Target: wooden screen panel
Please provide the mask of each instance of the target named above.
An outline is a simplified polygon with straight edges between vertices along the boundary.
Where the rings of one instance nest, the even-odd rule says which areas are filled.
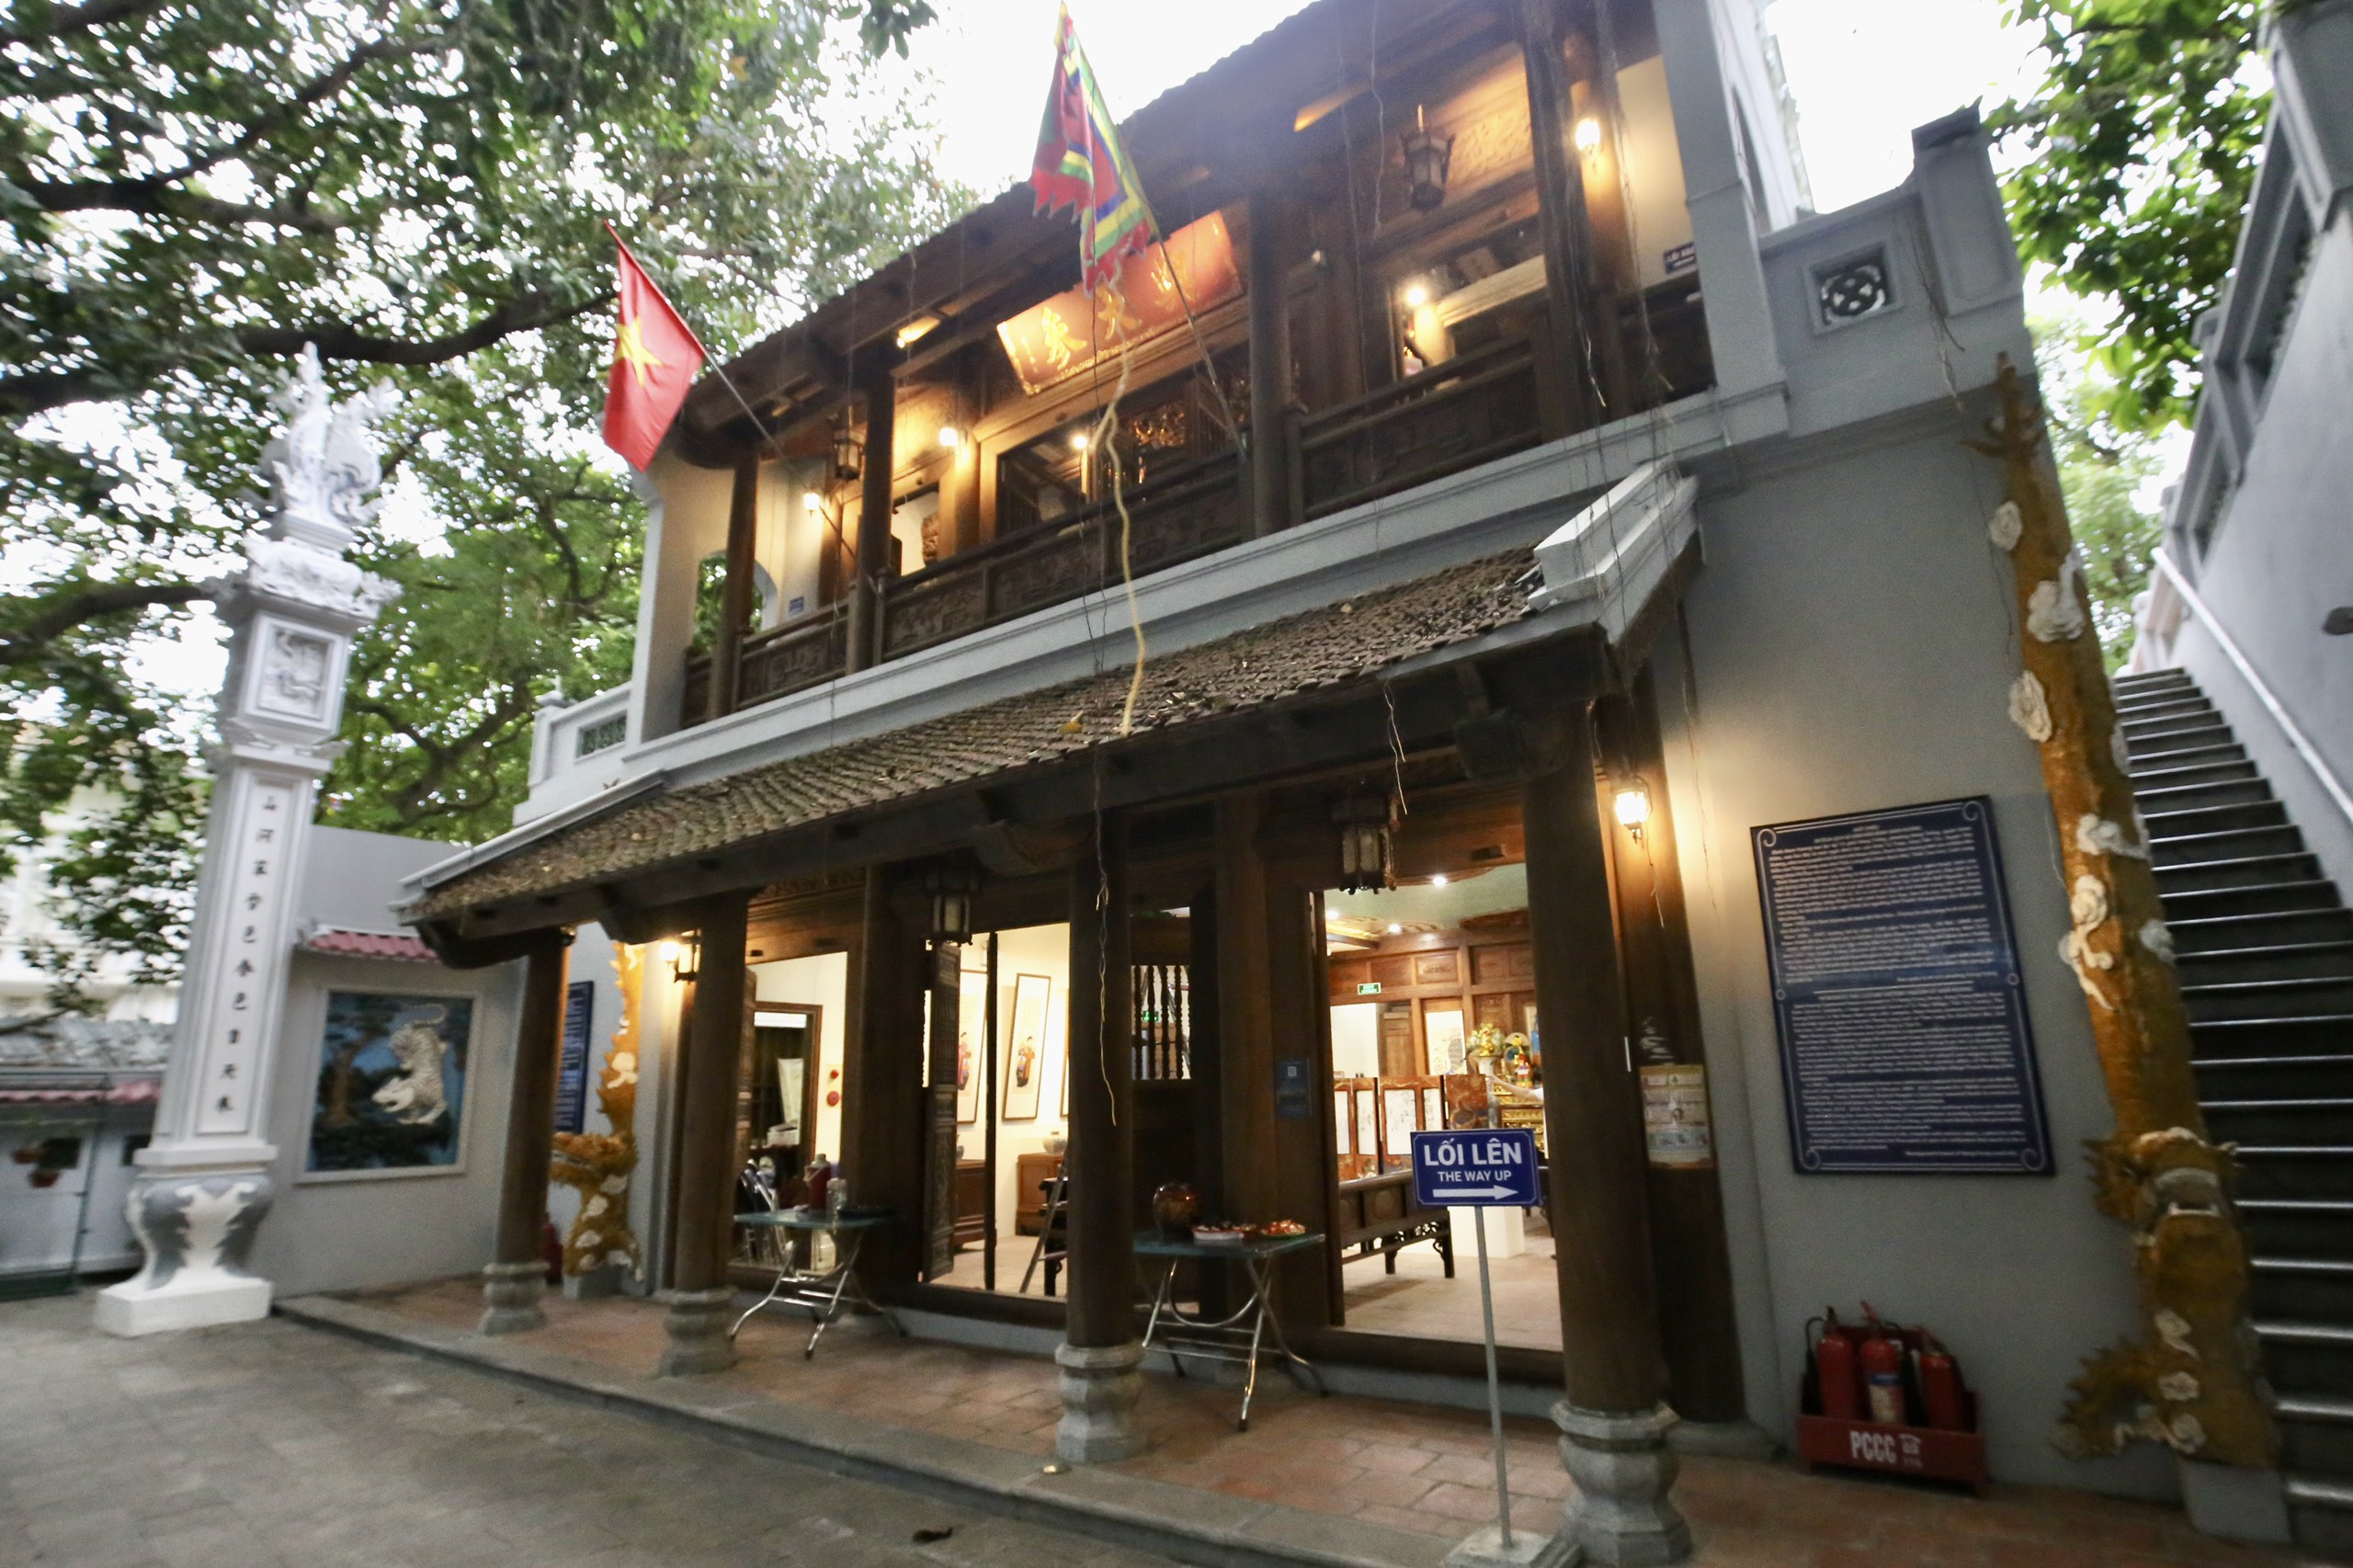
[[[1472,983],[1480,985],[1494,985],[1533,980],[1532,949],[1529,943],[1483,944],[1472,949]]]
[[[1381,1076],[1388,1078],[1415,1075],[1423,1071],[1414,1006],[1409,1002],[1391,1002],[1383,1005],[1380,1021],[1380,1054]]]
[[[1412,959],[1409,954],[1375,955],[1370,961],[1370,978],[1387,988],[1403,988],[1412,984]]]

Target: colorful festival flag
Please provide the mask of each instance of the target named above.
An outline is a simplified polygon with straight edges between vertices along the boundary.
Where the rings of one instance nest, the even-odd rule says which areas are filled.
[[[619,316],[604,422],[604,441],[641,472],[646,470],[678,413],[707,355],[702,345],[614,233],[619,248]]]
[[[1037,212],[1051,212],[1064,206],[1075,207],[1080,226],[1083,287],[1090,290],[1113,278],[1124,256],[1143,253],[1157,236],[1153,215],[1064,6],[1057,27],[1055,68],[1030,181]]]

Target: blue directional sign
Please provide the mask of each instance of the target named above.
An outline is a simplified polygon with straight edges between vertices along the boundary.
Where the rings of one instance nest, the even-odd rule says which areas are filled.
[[[1417,1204],[1427,1207],[1496,1206],[1530,1207],[1542,1203],[1535,1133],[1526,1130],[1415,1131],[1411,1134],[1411,1156]]]

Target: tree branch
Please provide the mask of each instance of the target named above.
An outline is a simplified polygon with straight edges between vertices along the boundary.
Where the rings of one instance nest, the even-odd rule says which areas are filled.
[[[126,182],[81,181],[35,184],[19,187],[46,211],[53,213],[106,210],[232,226],[258,222],[313,233],[329,233],[349,226],[346,219],[301,208],[267,207],[228,201],[175,188],[162,177]]]
[[[85,0],[81,3],[57,6],[37,25],[13,25],[0,28],[0,49],[15,45],[30,45],[101,27],[158,8],[165,0]]]
[[[212,582],[182,582],[178,583],[97,585],[52,602],[17,630],[0,634],[0,666],[28,663],[43,654],[62,634],[74,627],[130,609],[176,606],[212,597],[220,592],[220,585]]]
[[[431,366],[462,358],[509,335],[557,324],[610,303],[616,293],[608,290],[574,304],[549,291],[535,290],[500,303],[470,327],[440,337],[413,341],[370,334],[353,323],[329,322],[288,328],[249,327],[235,333],[237,347],[256,356],[291,357],[307,342],[315,344],[323,359],[409,367]],[[185,346],[130,375],[98,367],[0,376],[0,418],[22,418],[70,404],[132,396],[198,358],[195,349]]]

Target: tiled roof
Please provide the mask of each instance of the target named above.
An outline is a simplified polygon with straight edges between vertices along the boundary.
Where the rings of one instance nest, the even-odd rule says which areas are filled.
[[[764,835],[1041,766],[1113,741],[1131,673],[1122,667],[631,802],[517,847],[430,890],[407,914],[415,921],[444,918],[467,907],[609,879],[715,852]],[[1358,680],[1397,662],[1495,631],[1527,615],[1533,555],[1516,551],[1282,619],[1147,662],[1135,730],[1142,735]]]
[[[438,962],[435,954],[421,939],[407,932],[386,933],[338,927],[314,927],[298,943],[302,950],[318,955],[419,962]]]

